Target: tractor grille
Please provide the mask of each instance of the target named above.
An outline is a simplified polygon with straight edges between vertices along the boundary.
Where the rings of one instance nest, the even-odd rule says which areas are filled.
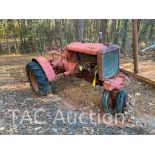
[[[104,79],[104,80],[113,76],[117,74],[119,70],[119,51],[118,49],[110,52],[107,52],[102,55],[102,79]]]

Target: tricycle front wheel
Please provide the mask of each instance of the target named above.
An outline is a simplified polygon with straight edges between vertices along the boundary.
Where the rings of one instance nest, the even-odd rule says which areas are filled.
[[[116,100],[116,112],[119,113],[124,113],[124,108],[126,107],[127,101],[127,95],[125,91],[121,90],[120,90],[117,95]]]
[[[108,113],[110,112],[110,108],[111,98],[110,92],[106,90],[104,90],[102,96],[102,105],[104,109],[105,112]]]

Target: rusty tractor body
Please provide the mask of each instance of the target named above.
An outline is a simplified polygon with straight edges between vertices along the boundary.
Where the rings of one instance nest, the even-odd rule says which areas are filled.
[[[85,79],[93,84],[93,86],[100,85],[103,89],[102,96],[102,100],[101,102],[103,106],[105,112],[109,112],[114,111],[120,113],[124,112],[124,108],[127,102],[127,95],[125,91],[121,90],[124,86],[125,81],[129,79],[120,73],[119,71],[120,57],[119,59],[120,53],[120,46],[112,44],[106,45],[99,43],[90,43],[74,42],[67,45],[62,52],[51,52],[51,56],[57,55],[57,60],[48,60],[42,56],[33,58],[31,63],[27,64],[26,69],[28,78],[31,86],[35,93],[39,95],[46,95],[51,92],[52,88],[52,84],[54,80],[56,80],[59,75],[66,76],[74,76]]]

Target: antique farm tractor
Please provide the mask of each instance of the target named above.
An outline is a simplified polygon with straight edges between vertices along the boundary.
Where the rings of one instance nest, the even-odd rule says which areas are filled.
[[[92,83],[94,86],[99,85],[103,88],[102,95],[102,100],[101,102],[105,112],[110,112],[113,110],[118,113],[123,113],[125,107],[127,103],[127,96],[126,92],[122,89],[125,85],[125,84],[128,79],[127,77],[119,72],[120,57],[120,46],[112,44],[105,45],[101,43],[90,43],[76,42],[72,42],[66,46],[62,52],[52,52],[51,56],[51,60],[47,60],[47,59],[41,56],[33,58],[31,62],[26,66],[26,70],[29,81],[32,88],[37,95],[46,95],[52,91],[52,85],[54,80],[56,80],[59,75],[66,76],[71,76],[73,75],[77,77],[82,78]],[[57,54],[57,59],[53,61],[52,57]]]

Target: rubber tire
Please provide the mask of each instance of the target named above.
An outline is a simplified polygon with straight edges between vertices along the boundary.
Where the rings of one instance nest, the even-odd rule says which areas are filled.
[[[105,90],[104,89],[102,96],[102,105],[104,109],[105,112],[108,113],[110,112],[109,106],[110,98],[110,92]]]
[[[124,107],[126,106],[127,100],[127,95],[125,91],[122,90],[121,89],[118,93],[116,100],[116,112],[119,113],[124,113]]]
[[[26,70],[28,79],[30,83],[30,85],[35,93],[36,94],[39,96],[45,96],[49,94],[50,92],[51,94],[52,87],[45,74],[42,68],[39,64],[38,62],[34,61],[32,61],[32,62],[26,65]],[[39,89],[37,92],[33,87],[32,83],[30,79],[30,71],[32,72],[38,85]]]

